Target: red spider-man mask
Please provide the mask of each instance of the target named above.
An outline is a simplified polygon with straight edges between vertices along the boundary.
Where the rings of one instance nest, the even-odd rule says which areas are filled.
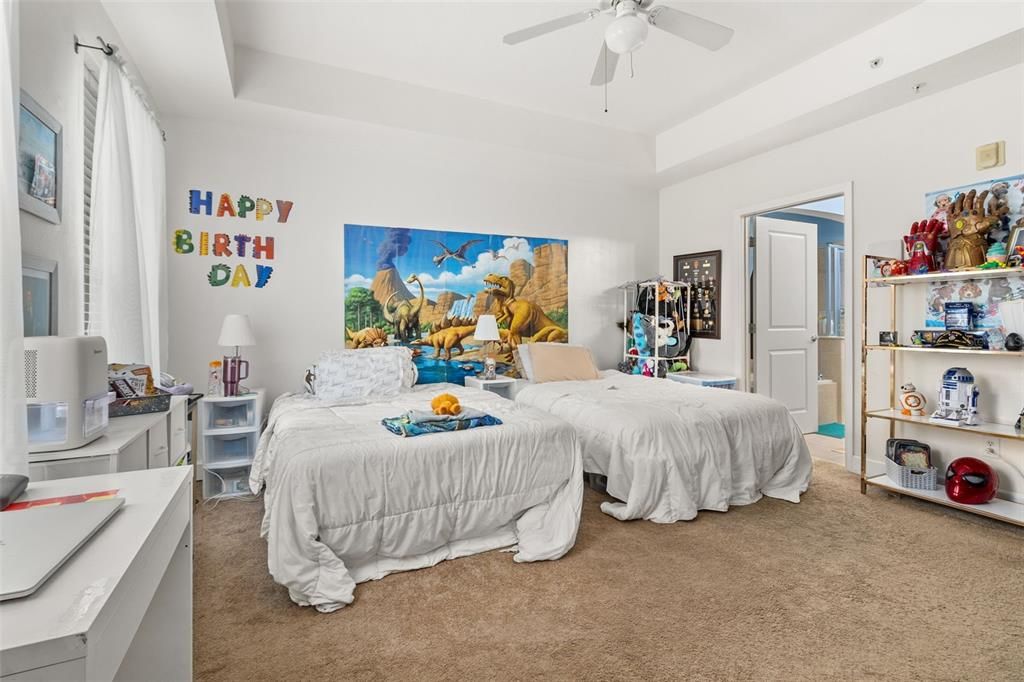
[[[963,504],[982,504],[991,500],[995,495],[998,488],[998,475],[988,464],[978,459],[970,457],[963,457],[955,460],[949,464],[946,473],[945,488],[947,496],[953,501]]]

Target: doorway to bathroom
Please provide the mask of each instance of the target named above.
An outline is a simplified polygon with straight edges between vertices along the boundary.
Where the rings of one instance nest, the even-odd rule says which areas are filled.
[[[747,343],[747,386],[751,390],[784,403],[803,432],[816,435],[835,452],[837,462],[843,463],[848,421],[852,412],[852,377],[847,314],[848,301],[848,188],[745,215],[748,338]]]

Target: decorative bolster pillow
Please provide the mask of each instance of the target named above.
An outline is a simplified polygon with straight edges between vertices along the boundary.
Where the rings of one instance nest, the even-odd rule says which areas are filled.
[[[530,380],[536,383],[542,383],[555,381],[599,380],[600,376],[589,349],[583,346],[575,346],[559,343],[533,343],[529,345],[530,369]]]
[[[414,385],[417,379],[417,371],[413,363],[410,349],[403,347],[385,347],[354,350],[332,350],[321,353],[313,369],[312,392],[319,397],[327,400],[342,401],[364,400],[370,401],[391,399]]]

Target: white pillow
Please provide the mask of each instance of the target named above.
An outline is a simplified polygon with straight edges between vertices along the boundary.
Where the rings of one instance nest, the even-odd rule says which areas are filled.
[[[315,366],[313,383],[314,393],[322,399],[337,401],[366,401],[387,400],[412,387],[416,382],[418,373],[413,363],[410,349],[405,347],[384,347],[380,348],[332,350],[321,353]]]

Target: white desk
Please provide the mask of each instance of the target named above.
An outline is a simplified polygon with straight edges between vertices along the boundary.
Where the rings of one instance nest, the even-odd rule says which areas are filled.
[[[114,418],[110,420],[108,428],[104,435],[81,448],[52,452],[29,453],[30,478],[34,481],[130,471],[174,465],[189,449],[186,420],[188,396],[172,396],[169,411]]]
[[[32,596],[0,603],[0,677],[5,680],[156,680],[171,682],[192,678],[192,467],[174,467],[31,483],[22,499],[37,499],[118,488],[126,505]]]

